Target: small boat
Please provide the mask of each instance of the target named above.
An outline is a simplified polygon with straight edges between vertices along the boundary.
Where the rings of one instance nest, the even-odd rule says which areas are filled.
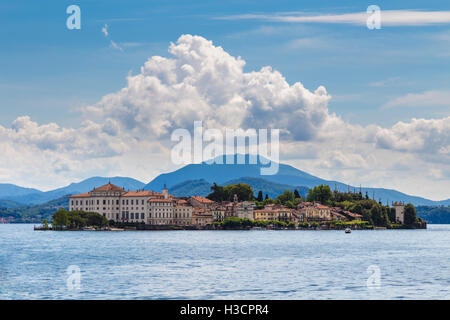
[[[93,227],[83,227],[82,230],[85,231],[95,231],[97,230]]]
[[[345,233],[351,233],[351,229],[350,228],[346,228],[345,231]]]

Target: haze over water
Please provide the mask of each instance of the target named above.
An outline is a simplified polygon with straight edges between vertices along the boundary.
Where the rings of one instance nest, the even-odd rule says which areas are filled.
[[[33,225],[20,224],[0,225],[0,299],[450,299],[450,225],[429,225],[427,230],[353,231],[350,235],[341,231],[165,231],[95,232],[83,231],[53,232],[33,231]],[[81,269],[80,290],[68,290],[66,269],[73,264]],[[366,270],[371,264],[380,268],[380,288],[366,286],[367,280],[372,273]]]

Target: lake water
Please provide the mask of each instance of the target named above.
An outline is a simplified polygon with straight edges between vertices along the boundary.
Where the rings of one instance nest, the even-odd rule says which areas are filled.
[[[0,299],[450,299],[450,225],[429,225],[427,230],[409,230],[357,231],[347,234],[342,231],[196,231],[54,232],[33,231],[33,225],[12,225],[0,225]],[[81,272],[68,275],[69,266],[73,270]]]

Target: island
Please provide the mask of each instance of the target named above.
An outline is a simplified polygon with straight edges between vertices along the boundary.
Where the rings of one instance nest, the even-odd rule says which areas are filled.
[[[311,188],[304,197],[296,190],[287,190],[274,199],[259,191],[257,197],[249,184],[240,183],[223,186],[213,184],[209,195],[205,197],[200,196],[178,197],[169,194],[165,186],[161,192],[145,190],[129,191],[109,183],[88,192],[69,196],[69,210],[62,208],[54,213],[51,225],[45,220],[36,230],[100,230],[104,231],[127,230],[239,230],[262,229],[295,230],[319,230],[354,229],[364,230],[383,229],[425,229],[428,223],[417,216],[416,209],[413,205],[397,201],[385,204],[359,192],[354,191],[341,192],[337,190],[332,191],[328,185],[321,185]]]

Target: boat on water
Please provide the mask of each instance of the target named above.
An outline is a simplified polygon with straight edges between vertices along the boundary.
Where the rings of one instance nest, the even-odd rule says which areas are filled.
[[[346,228],[345,231],[345,233],[351,233],[351,229],[350,228]]]
[[[85,231],[95,231],[97,230],[93,227],[83,227],[82,230]]]
[[[111,231],[124,231],[124,229],[120,228],[112,228],[112,227],[106,230]]]

